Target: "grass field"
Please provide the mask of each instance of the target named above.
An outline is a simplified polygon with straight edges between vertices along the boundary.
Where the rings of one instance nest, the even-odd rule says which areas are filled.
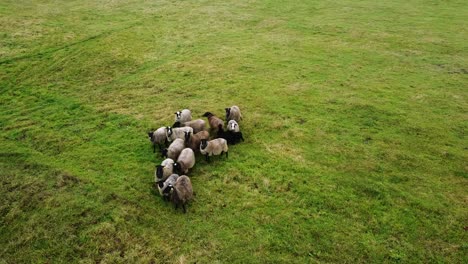
[[[356,263],[400,262],[405,263],[468,263],[467,99],[468,91],[468,6],[466,1],[413,0],[379,1],[366,0],[318,1],[110,1],[1,0],[0,11],[0,263]],[[222,117],[224,108],[236,104],[241,107],[245,119],[240,123],[246,142],[231,147],[229,159],[216,159],[208,165],[200,156],[191,176],[196,196],[185,215],[163,201],[152,188],[154,165],[162,160],[154,155],[146,134],[150,129],[172,124],[174,111],[189,107],[197,118],[209,110]]]

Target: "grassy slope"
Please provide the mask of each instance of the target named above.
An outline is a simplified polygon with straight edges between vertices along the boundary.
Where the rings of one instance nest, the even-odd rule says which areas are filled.
[[[303,1],[92,1],[1,1],[0,6],[0,145],[0,262],[143,262],[212,262],[344,262],[419,261],[466,262],[467,155],[465,138],[467,102],[467,5],[461,1],[325,1]],[[233,147],[228,161],[220,160],[208,165],[200,159],[192,175],[196,198],[185,216],[161,201],[151,189],[155,159],[145,135],[146,130],[171,123],[173,110],[190,107],[196,115],[209,110],[221,115],[223,107],[238,103],[245,117],[241,125],[247,138],[246,143]]]

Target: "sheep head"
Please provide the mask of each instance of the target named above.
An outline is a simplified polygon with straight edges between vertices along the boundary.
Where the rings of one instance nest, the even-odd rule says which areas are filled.
[[[205,149],[207,146],[207,139],[202,139],[201,142],[200,147],[201,149]]]
[[[161,150],[161,154],[162,156],[167,158],[168,157],[167,153],[168,155],[168,150],[169,149],[165,148]]]
[[[157,165],[156,168],[156,175],[158,179],[162,179],[163,175],[163,166],[161,165]]]
[[[210,112],[206,112],[201,116],[206,117],[210,118],[208,117],[212,116],[214,115]]]
[[[178,121],[179,121],[181,117],[181,111],[177,111],[178,112],[175,112],[177,122]]]
[[[166,132],[168,137],[170,137],[173,133],[173,131],[171,127],[166,127]]]
[[[184,131],[185,137],[184,135],[185,139],[185,143],[189,143],[190,141],[191,136],[191,132],[189,131]]]

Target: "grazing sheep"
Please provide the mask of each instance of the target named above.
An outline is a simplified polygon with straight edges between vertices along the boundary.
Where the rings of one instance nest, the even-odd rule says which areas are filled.
[[[173,168],[174,160],[169,158],[162,161],[161,164],[156,166],[155,175],[155,182],[163,181],[173,173]]]
[[[169,185],[174,185],[176,181],[179,176],[178,174],[171,174],[165,181],[161,180],[162,181],[157,182],[158,188],[158,190],[160,194],[165,200],[169,200],[169,194],[164,192],[164,191],[168,186]]]
[[[191,111],[187,109],[182,109],[184,110],[175,112],[175,122],[180,122],[181,124],[192,120]]]
[[[222,138],[226,139],[227,143],[231,145],[233,145],[238,143],[242,140],[243,142],[244,140],[242,132],[225,131],[220,128],[216,136],[218,138]]]
[[[195,120],[190,121],[183,123],[184,128],[185,127],[190,127],[193,129],[193,133],[197,133],[206,129],[206,123],[204,120],[200,119],[197,119]],[[178,121],[176,121],[172,126],[173,128],[180,127],[181,127],[181,123]]]
[[[209,133],[206,131],[202,131],[195,134],[193,134],[189,132],[185,132],[185,146],[190,148],[195,152],[199,152],[199,147],[202,139],[208,139],[209,137]]]
[[[174,170],[180,174],[187,174],[189,169],[191,169],[195,164],[195,155],[192,149],[188,148],[184,148],[186,149],[183,149],[174,165]]]
[[[201,155],[205,155],[206,159],[206,161],[209,161],[209,156],[216,155],[222,155],[225,151],[226,155],[226,159],[228,156],[228,148],[227,141],[223,138],[219,138],[209,141],[205,139],[204,138],[201,142],[200,149]]]
[[[166,133],[167,141],[170,142],[171,142],[177,138],[184,139],[185,139],[185,131],[192,132],[193,134],[193,129],[190,127],[182,127],[176,128],[166,127]]]
[[[227,127],[228,131],[235,132],[239,132],[240,130],[238,123],[234,120],[230,120]]]
[[[172,201],[175,205],[175,209],[177,209],[180,204],[183,208],[183,212],[186,213],[186,209],[185,205],[193,198],[193,190],[190,178],[185,175],[181,175],[183,176],[178,177],[174,185],[170,184],[164,191],[165,193],[169,193]]]
[[[174,159],[172,160],[176,160],[181,152],[185,147],[184,140],[179,138],[176,138],[170,145],[169,147],[162,150],[161,152],[164,157]]]
[[[222,128],[224,124],[223,120],[215,116],[210,112],[206,112],[203,116],[208,118],[209,125],[210,123],[210,128],[216,132],[221,125]]]
[[[189,121],[184,123],[184,126],[193,128],[193,133],[195,134],[201,131],[205,131],[206,127],[206,123],[204,120],[200,119],[196,119],[196,120]]]
[[[149,132],[148,135],[150,140],[153,144],[153,153],[155,153],[156,145],[157,143],[159,147],[161,150],[162,148],[162,144],[165,144],[167,141],[166,132],[166,128],[164,127],[162,127],[152,132]]]
[[[225,108],[226,114],[226,119],[227,121],[234,120],[238,122],[241,120],[242,120],[242,116],[240,110],[238,106],[233,106],[229,108]]]

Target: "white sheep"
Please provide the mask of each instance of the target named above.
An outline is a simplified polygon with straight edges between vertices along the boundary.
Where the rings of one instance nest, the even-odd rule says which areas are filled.
[[[205,155],[206,159],[206,161],[209,161],[209,156],[216,155],[221,155],[226,152],[226,159],[228,156],[228,147],[226,139],[222,138],[218,138],[210,141],[203,139],[200,146],[200,151],[202,155]]]
[[[185,147],[185,144],[184,139],[176,138],[169,146],[169,147],[164,149],[161,151],[163,156],[167,158],[170,158],[174,160],[177,160],[178,157],[181,152]]]
[[[169,184],[167,188],[164,190],[164,193],[169,193],[172,201],[175,205],[175,209],[177,209],[180,204],[183,208],[183,212],[186,213],[186,205],[193,197],[193,190],[191,182],[189,177],[185,175],[181,175],[183,176],[178,177],[174,185],[170,184]]]
[[[166,192],[165,194],[164,190],[170,185],[174,185],[176,181],[179,176],[178,174],[172,174],[164,181],[160,181],[156,184],[158,184],[158,190],[161,196],[167,200],[169,200],[169,194]]]
[[[185,132],[189,132],[193,133],[193,128],[189,127],[177,127],[179,128],[166,127],[166,133],[167,141],[170,142],[171,142],[177,138],[184,139],[185,139]]]
[[[229,108],[225,108],[226,114],[226,121],[234,120],[238,122],[243,119],[242,118],[241,112],[239,107],[234,105],[235,106],[233,106]]]
[[[166,132],[166,127],[161,127],[156,130],[152,132],[149,132],[148,135],[150,140],[153,144],[153,153],[155,153],[156,145],[157,143],[160,149],[162,149],[162,145],[166,143],[167,139]]]
[[[161,164],[156,166],[155,175],[155,182],[163,181],[173,173],[173,168],[174,160],[169,158],[162,161]]]
[[[185,126],[193,128],[193,133],[195,134],[199,132],[207,130],[206,129],[206,123],[204,120],[200,119],[196,119],[196,120],[189,121],[184,123]]]
[[[184,148],[186,149],[183,149],[174,165],[174,170],[180,174],[187,174],[188,170],[192,168],[195,164],[195,155],[192,149],[188,148]]]
[[[192,120],[191,111],[188,109],[182,109],[184,110],[175,112],[175,122],[180,122],[181,124]]]

